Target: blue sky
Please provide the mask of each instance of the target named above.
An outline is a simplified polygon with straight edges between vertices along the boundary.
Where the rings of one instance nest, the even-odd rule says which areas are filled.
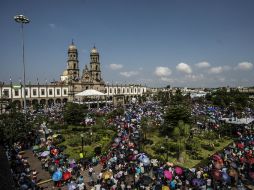
[[[17,84],[22,77],[22,52],[20,26],[13,20],[13,16],[20,14],[26,15],[31,21],[25,28],[25,49],[27,81],[36,82],[37,78],[41,82],[59,80],[62,73],[66,68],[67,50],[73,38],[79,52],[79,65],[81,72],[85,65],[89,63],[89,52],[95,43],[100,53],[102,76],[105,82],[114,83],[139,83],[157,87],[169,85],[173,86],[204,87],[233,86],[254,86],[253,64],[254,60],[254,1],[250,0],[130,0],[47,0],[40,1],[28,0],[18,0],[0,1],[0,69],[0,80],[8,83],[11,76],[13,82]]]

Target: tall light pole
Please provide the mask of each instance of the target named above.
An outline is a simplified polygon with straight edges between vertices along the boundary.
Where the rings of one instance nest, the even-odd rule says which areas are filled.
[[[82,149],[81,150],[82,154],[84,151],[83,149],[84,145],[84,134],[82,134],[84,133],[80,134],[82,142],[80,143],[82,143],[81,146]]]
[[[23,15],[17,15],[13,17],[16,22],[21,24],[22,40],[22,54],[23,70],[23,81],[24,85],[23,83],[24,95],[24,104],[23,102],[24,106],[25,114],[27,113],[26,100],[26,82],[25,78],[26,80],[25,64],[25,60],[24,43],[24,34],[23,25],[26,24],[27,24],[31,21],[28,18]]]

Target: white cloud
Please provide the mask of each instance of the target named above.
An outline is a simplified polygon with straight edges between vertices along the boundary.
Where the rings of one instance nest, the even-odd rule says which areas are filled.
[[[188,64],[184,63],[179,63],[176,67],[177,70],[184,73],[188,74],[192,73],[192,69],[191,68]]]
[[[165,77],[171,75],[172,72],[171,72],[170,68],[166,67],[163,67],[159,66],[161,67],[156,67],[155,71],[155,75],[161,77]]]
[[[204,79],[204,75],[202,74],[193,75],[195,74],[188,74],[190,75],[186,75],[185,78],[189,81],[195,81],[193,82],[198,81]]]
[[[54,29],[52,28],[56,28],[56,25],[52,23],[49,24],[50,28]]]
[[[239,62],[235,69],[240,70],[247,71],[248,70],[252,70],[253,68],[253,64],[249,62],[241,62],[240,64]]]
[[[127,77],[130,77],[138,74],[138,72],[136,71],[128,71],[124,72],[120,72],[120,75]]]
[[[200,68],[206,68],[210,67],[210,63],[205,61],[201,62],[198,63],[194,65],[197,67]]]
[[[223,72],[223,67],[219,66],[218,67],[214,67],[210,68],[208,72],[212,74],[218,74]]]
[[[117,70],[123,68],[123,65],[119,64],[110,64],[110,68],[113,70]]]

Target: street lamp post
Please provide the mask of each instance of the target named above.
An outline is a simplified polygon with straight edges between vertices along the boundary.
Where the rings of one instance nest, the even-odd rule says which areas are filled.
[[[27,111],[26,104],[26,82],[25,78],[26,80],[25,64],[25,57],[24,48],[25,50],[24,45],[24,34],[23,25],[26,24],[27,24],[31,21],[28,18],[23,15],[17,15],[13,17],[16,22],[21,24],[22,40],[22,54],[23,70],[23,81],[24,85],[23,83],[24,93],[24,103],[23,103],[24,105],[25,115]]]
[[[109,84],[110,83],[106,82],[107,89],[106,100],[106,106],[108,106],[109,92]]]
[[[81,150],[83,155],[84,140],[84,134],[83,133],[79,136],[81,136],[82,142],[82,149]]]

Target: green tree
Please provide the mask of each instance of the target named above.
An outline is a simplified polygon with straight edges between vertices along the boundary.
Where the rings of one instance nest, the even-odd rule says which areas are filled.
[[[27,137],[28,132],[30,132],[32,128],[32,122],[28,116],[25,120],[25,116],[23,113],[17,112],[14,109],[11,113],[7,113],[0,115],[0,140],[2,143],[6,143],[12,146],[14,142],[20,141],[21,140],[25,140]]]
[[[67,103],[64,108],[64,112],[63,113],[64,117],[64,121],[68,124],[71,124],[76,125],[80,123],[84,118],[87,112],[87,107],[84,105],[77,104],[73,103]]]
[[[191,116],[191,111],[189,107],[185,105],[181,104],[177,105],[171,105],[166,112],[164,116],[164,123],[162,127],[163,134],[164,133],[170,135],[173,130],[178,124],[178,123],[180,120],[184,122],[184,123],[191,124],[192,121]]]
[[[169,106],[164,115],[164,122],[162,126],[162,130],[161,130],[163,134],[170,136],[170,135],[175,127],[177,126],[179,121],[182,121],[187,124],[191,124],[192,123],[191,110],[191,105],[188,98],[183,96],[180,90],[177,90],[175,94],[176,95],[171,95],[170,105]]]
[[[146,117],[142,117],[141,121],[141,125],[140,123],[142,132],[144,135],[144,141],[148,140],[147,139],[148,125],[148,118]]]
[[[184,161],[184,157],[183,153],[185,152],[186,148],[187,140],[189,139],[190,135],[190,125],[183,122],[184,121],[179,121],[177,127],[175,127],[172,134],[173,134],[173,138],[177,141],[178,145],[178,159],[181,163],[182,162]]]
[[[159,91],[158,93],[158,97],[157,95],[159,101],[163,104],[161,105],[165,105],[164,106],[169,104],[170,98],[170,93],[168,92]]]

